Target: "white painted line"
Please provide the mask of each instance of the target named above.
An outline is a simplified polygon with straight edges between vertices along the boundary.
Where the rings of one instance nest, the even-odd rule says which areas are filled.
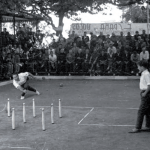
[[[94,109],[93,107],[83,118],[79,121],[78,125],[91,113]]]
[[[136,125],[111,125],[97,124],[80,124],[78,125],[89,126],[94,126],[107,127],[132,127]]]
[[[8,85],[8,84],[12,83],[12,79],[11,81],[0,82],[0,86]]]
[[[128,111],[128,109],[132,110],[136,110],[140,108],[130,108],[116,107],[86,107],[74,106],[61,106],[65,108],[66,107],[66,108],[70,108],[79,109],[77,108],[84,109],[90,109],[94,108],[107,109],[127,109]],[[52,106],[34,106],[37,107],[41,107],[39,108],[43,107],[48,108]],[[13,106],[16,107],[23,107],[21,106]],[[33,107],[31,106],[25,106],[28,107]],[[59,106],[55,106],[53,107],[57,107]]]
[[[4,107],[0,112],[0,113],[4,111],[6,108],[6,104]]]
[[[0,146],[0,149],[8,148],[15,149],[32,149],[34,148],[28,147],[17,147],[5,146]]]
[[[9,148],[22,149],[33,149],[30,147],[9,147]]]

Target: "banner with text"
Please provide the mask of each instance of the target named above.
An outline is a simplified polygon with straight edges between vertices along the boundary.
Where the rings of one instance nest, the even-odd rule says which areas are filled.
[[[145,30],[147,34],[147,29],[149,29],[149,34],[150,32],[150,24],[144,23],[130,23],[132,24],[128,23],[73,23],[71,26],[70,30],[70,34],[73,32],[71,31],[76,31],[74,32],[80,36],[82,36],[85,31],[86,31],[88,35],[91,32],[93,32],[93,34],[99,35],[100,32],[103,32],[104,35],[108,35],[107,34],[111,35],[113,33],[117,34],[115,35],[120,35],[121,30],[124,34],[125,35],[127,35],[127,32],[130,32],[132,36],[133,35],[134,35],[136,31],[139,31],[140,35],[142,32],[142,30]]]

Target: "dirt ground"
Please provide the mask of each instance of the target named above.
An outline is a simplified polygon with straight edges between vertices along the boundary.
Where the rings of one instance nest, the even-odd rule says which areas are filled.
[[[136,134],[130,134],[128,133],[135,125],[138,107],[140,103],[139,87],[139,80],[34,80],[29,84],[34,87],[42,93],[39,97],[35,93],[27,92],[25,100],[20,100],[21,93],[17,90],[11,84],[0,87],[1,94],[0,95],[0,123],[1,121],[0,132],[1,137],[0,142],[0,149],[5,150],[17,150],[15,149],[24,150],[28,149],[35,150],[107,150],[149,150],[150,145],[149,140],[150,132],[143,132]],[[9,97],[11,108],[15,108],[16,129],[12,131],[11,122],[11,117],[7,117],[7,113],[3,109]],[[45,108],[45,123],[46,131],[42,131],[41,112],[40,108]],[[51,124],[50,111],[50,107],[53,102],[54,106],[54,124]],[[59,118],[58,113],[58,99],[61,99],[62,103],[62,118]],[[24,102],[26,106],[26,117],[27,123],[23,123],[22,106]],[[32,112],[32,99],[35,98],[36,112],[36,117],[33,119]],[[63,87],[59,86],[63,83]]]

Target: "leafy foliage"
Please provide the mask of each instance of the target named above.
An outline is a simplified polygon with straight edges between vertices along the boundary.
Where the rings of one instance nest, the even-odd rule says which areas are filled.
[[[147,13],[146,9],[141,9],[141,6],[132,6],[132,8],[131,6],[123,16],[123,19],[124,17],[126,21],[129,21],[130,20],[134,23],[146,23],[147,21]]]

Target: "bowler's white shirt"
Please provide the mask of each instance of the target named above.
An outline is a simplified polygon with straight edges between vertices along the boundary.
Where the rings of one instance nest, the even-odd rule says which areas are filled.
[[[29,77],[29,73],[27,72],[24,73],[22,73],[18,74],[19,80],[18,82],[16,80],[13,80],[13,84],[16,88],[21,85],[18,84],[19,81],[20,82],[21,81],[23,85],[27,80],[28,75]]]
[[[140,85],[140,90],[147,90],[148,86],[149,84],[150,86],[150,73],[146,68],[146,70],[142,72],[140,79],[140,84],[139,87]]]

